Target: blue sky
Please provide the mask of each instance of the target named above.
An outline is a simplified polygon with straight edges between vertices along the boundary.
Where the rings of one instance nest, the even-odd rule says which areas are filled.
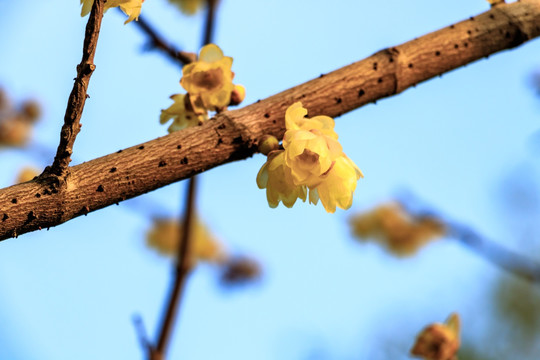
[[[265,275],[260,284],[231,292],[219,289],[213,269],[201,266],[190,279],[171,351],[171,359],[385,359],[381,347],[395,352],[394,359],[404,358],[416,332],[429,322],[443,320],[452,310],[462,312],[464,325],[490,316],[482,313],[488,285],[500,272],[451,240],[430,245],[412,259],[395,259],[373,244],[359,244],[351,239],[346,221],[351,214],[389,198],[399,188],[407,186],[454,217],[468,223],[490,237],[511,246],[517,246],[495,203],[502,177],[532,156],[527,143],[538,127],[540,102],[528,85],[529,74],[540,67],[540,42],[535,41],[451,72],[398,95],[340,117],[335,124],[345,151],[366,174],[358,184],[352,209],[327,215],[322,208],[299,203],[292,209],[267,207],[264,191],[258,190],[254,179],[265,158],[261,156],[216,168],[202,175],[198,204],[200,215],[230,248],[255,256],[264,265]],[[150,333],[154,334],[171,274],[170,262],[145,248],[144,235],[150,225],[148,214],[135,213],[128,204],[119,204],[55,228],[0,242],[0,359],[135,359],[143,357],[130,318],[140,313]],[[383,48],[396,45],[489,9],[486,0],[442,2],[424,0],[372,2],[355,0],[329,1],[313,0],[259,2],[222,0],[214,40],[234,61],[235,81],[247,87],[246,105],[363,58]],[[123,16],[114,10],[105,16],[95,61],[97,68],[92,78],[74,156],[76,164],[165,134],[167,128],[158,124],[159,110],[170,105],[169,95],[180,92],[180,68],[158,53],[141,51],[146,37],[132,24],[123,26]],[[17,100],[36,98],[43,103],[44,115],[34,134],[35,142],[55,149],[66,103],[80,58],[85,24],[77,1],[21,1],[0,1],[0,84]],[[176,44],[189,51],[198,51],[204,15],[185,17],[164,0],[146,0],[142,13]],[[174,184],[140,197],[162,205],[162,213],[174,216],[179,212],[184,183]],[[18,152],[3,150],[0,154],[2,169],[0,185],[8,187],[23,164],[47,165]],[[400,339],[387,339],[392,332],[400,332]]]

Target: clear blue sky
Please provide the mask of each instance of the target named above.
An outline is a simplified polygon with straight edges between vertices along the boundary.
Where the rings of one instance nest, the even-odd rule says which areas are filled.
[[[198,206],[203,218],[230,248],[256,256],[264,266],[265,276],[257,286],[227,292],[219,288],[212,268],[202,267],[191,277],[171,351],[171,359],[387,359],[381,349],[392,352],[392,359],[404,359],[417,331],[431,321],[441,321],[452,311],[462,312],[464,324],[488,322],[489,315],[482,313],[486,286],[500,272],[451,240],[433,244],[412,259],[396,260],[375,245],[358,244],[351,239],[346,219],[352,214],[389,198],[397,188],[408,187],[452,215],[493,238],[512,246],[512,235],[494,204],[502,177],[530,156],[527,140],[538,128],[540,103],[527,83],[529,75],[540,66],[540,42],[536,40],[512,51],[501,53],[423,84],[400,95],[364,107],[337,119],[335,126],[345,150],[366,175],[359,183],[351,211],[326,214],[323,208],[298,203],[293,209],[267,207],[264,191],[258,190],[254,179],[265,158],[258,156],[212,170],[202,175]],[[120,204],[69,222],[57,228],[29,234],[0,243],[0,359],[46,360],[137,359],[143,357],[130,319],[134,313],[141,314],[150,333],[154,335],[171,274],[170,262],[145,249],[144,235],[150,225],[149,217]],[[261,1],[221,0],[215,40],[234,61],[235,80],[247,88],[246,105],[363,58],[383,48],[396,45],[489,9],[484,0],[429,1],[288,0]],[[165,134],[167,128],[158,124],[159,111],[170,105],[169,95],[180,92],[180,68],[158,53],[141,51],[145,38],[134,24],[123,25],[124,18],[116,11],[109,11],[104,19],[82,129],[75,146],[76,164]],[[80,59],[86,19],[81,18],[78,1],[0,1],[0,83],[17,101],[33,96],[44,104],[44,116],[35,133],[36,142],[55,148],[67,100]],[[189,52],[198,50],[204,16],[184,17],[164,0],[146,0],[142,13],[176,44]],[[25,164],[46,165],[14,151],[0,152],[1,186],[11,185],[18,170]],[[177,215],[184,184],[174,184],[141,197],[163,205],[163,214]]]

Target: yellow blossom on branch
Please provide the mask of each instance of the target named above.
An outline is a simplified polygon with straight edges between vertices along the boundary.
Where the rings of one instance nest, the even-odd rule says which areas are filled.
[[[173,123],[169,126],[168,131],[170,133],[181,130],[185,128],[196,126],[201,124],[209,118],[206,114],[196,114],[192,109],[186,109],[186,102],[190,105],[188,98],[187,100],[185,94],[177,94],[170,97],[174,102],[170,107],[161,111],[160,119],[160,123],[164,124],[173,119]]]
[[[183,76],[180,81],[181,86],[189,93],[194,110],[199,109],[198,100],[206,110],[213,111],[217,111],[229,105],[231,98],[231,94],[235,87],[232,81],[234,74],[231,70],[233,59],[230,57],[226,57],[218,46],[214,44],[210,44],[203,47],[200,52],[198,60],[183,67]]]
[[[307,188],[303,185],[295,185],[293,181],[290,169],[286,165],[284,159],[284,150],[278,150],[270,153],[266,162],[260,170],[257,176],[257,184],[260,189],[266,188],[267,200],[271,208],[276,208],[281,200],[286,207],[292,207],[299,197],[305,202],[307,195]]]
[[[422,247],[428,243],[444,235],[445,231],[445,227],[437,219],[429,217],[423,217],[417,218],[407,213],[399,204],[393,203],[381,205],[368,212],[354,216],[351,220],[351,225],[353,229],[353,234],[360,239],[373,239],[383,245],[392,253],[399,256],[409,256],[414,254]]]
[[[174,4],[178,6],[182,12],[188,15],[192,15],[196,13],[200,8],[202,8],[205,3],[205,0],[169,0],[169,2]]]
[[[267,189],[267,199],[271,207],[276,207],[280,199],[286,198],[285,206],[291,207],[297,198],[301,198],[305,201],[307,188],[309,188],[309,197],[310,203],[317,204],[319,199],[327,212],[334,213],[337,207],[348,209],[352,204],[353,195],[358,179],[363,176],[361,171],[344,153],[341,146],[337,140],[338,136],[334,130],[334,120],[327,116],[316,116],[312,118],[307,117],[307,109],[303,108],[301,102],[292,104],[286,111],[285,118],[286,130],[283,141],[284,150],[279,152],[271,157],[272,153],[268,156],[268,160],[259,173],[257,180],[259,187]],[[264,182],[265,176],[273,180]]]
[[[196,219],[191,230],[191,245],[190,264],[194,264],[198,261],[203,261],[213,263],[222,263],[227,260],[228,256],[222,244],[213,236],[205,225],[200,220]],[[178,249],[180,236],[182,227],[179,224],[178,220],[174,219],[155,219],[152,227],[147,234],[146,241],[148,246],[157,250],[160,254],[170,256],[176,256]]]
[[[107,0],[105,4],[105,11],[109,9],[109,8],[118,7],[129,17],[124,24],[126,24],[134,20],[137,20],[140,14],[141,10],[142,4],[145,0]],[[83,17],[90,13],[94,0],[80,0],[82,5],[81,16]]]
[[[36,177],[41,173],[36,169],[31,167],[26,167],[22,168],[19,172],[16,179],[16,183],[18,184],[33,180]]]
[[[411,355],[427,360],[457,360],[456,354],[460,346],[460,320],[458,314],[452,313],[444,324],[436,323],[430,325],[423,330],[421,332],[417,337],[416,341],[411,351]]]

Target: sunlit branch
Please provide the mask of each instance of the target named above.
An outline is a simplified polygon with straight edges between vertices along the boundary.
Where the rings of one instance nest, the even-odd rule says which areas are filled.
[[[540,35],[540,0],[523,0],[519,2],[499,5],[484,13],[395,47],[383,50],[367,58],[238,110],[226,111],[200,126],[183,130],[70,168],[70,175],[66,180],[66,186],[58,188],[51,179],[44,178],[0,190],[0,240],[35,230],[60,224],[76,217],[142,194],[235,160],[244,159],[255,153],[259,139],[267,133],[281,139],[285,131],[284,114],[288,106],[300,100],[312,116],[320,114],[336,117],[373,101],[399,93],[412,86],[451,70],[506,49],[513,48]]]
[[[69,97],[63,124],[60,135],[60,141],[54,161],[51,167],[47,169],[43,176],[51,175],[58,177],[63,177],[67,175],[68,167],[70,162],[74,144],[76,137],[80,130],[81,126],[80,121],[87,96],[87,90],[91,76],[96,67],[93,63],[103,16],[105,5],[105,0],[96,0],[93,3],[86,28],[83,50],[83,54],[81,62],[77,67],[77,76],[75,80],[73,88]]]

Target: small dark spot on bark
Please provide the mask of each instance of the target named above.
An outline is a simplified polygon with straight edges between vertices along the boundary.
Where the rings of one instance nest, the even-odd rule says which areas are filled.
[[[240,135],[239,137],[235,137],[232,141],[233,144],[239,144],[243,143],[242,138]]]
[[[110,170],[110,173],[113,173],[117,171],[117,168],[116,167],[112,167]]]
[[[58,190],[54,188],[51,190],[51,194],[55,194],[58,193]]]
[[[301,98],[305,98],[306,96],[307,95],[303,94],[302,93]]]
[[[472,21],[476,20],[475,19],[474,16],[471,16],[470,19]]]
[[[33,211],[30,211],[27,216],[27,221],[29,222],[34,220],[38,218],[37,217],[34,213]]]
[[[255,102],[258,103],[262,101],[259,99]]]
[[[377,104],[377,100],[374,100],[373,103],[375,106]]]
[[[184,164],[182,165],[188,164],[188,159],[187,157],[183,157],[185,158],[181,159],[180,164]]]
[[[35,196],[36,198],[40,198],[41,196],[41,194],[40,193],[36,193]]]
[[[413,68],[413,64],[411,63],[409,63],[408,66],[409,68]]]
[[[275,124],[278,122],[274,119],[273,121],[272,119],[272,123]]]
[[[511,37],[510,31],[509,33],[508,30],[505,34],[505,38],[507,38],[507,39]]]
[[[8,215],[4,213],[3,218],[2,216],[2,220],[3,222],[7,220],[9,217]]]
[[[226,127],[226,125],[225,124],[221,124],[216,128],[220,130],[227,128]]]
[[[90,210],[88,206],[84,206],[81,211],[85,216],[89,213]]]
[[[456,43],[454,46],[455,49],[458,49],[459,47],[458,43],[457,45]]]
[[[43,192],[43,195],[49,195],[52,193],[47,189],[46,188]]]
[[[336,103],[338,104],[342,103],[342,98],[335,98]]]
[[[435,54],[436,56],[440,56],[441,55],[440,51],[436,51]]]
[[[128,180],[131,178],[128,176],[125,177],[127,181]]]
[[[218,138],[217,146],[218,145],[223,143],[223,140],[220,138]]]
[[[378,81],[378,83],[382,83],[383,82],[383,78],[379,78]]]
[[[464,44],[465,47],[468,47],[468,43],[466,41]]]
[[[319,78],[321,78],[325,76],[325,74],[320,74]]]
[[[181,145],[177,145],[177,149],[179,150],[183,147]]]
[[[374,62],[373,65],[373,70],[377,71],[376,70],[378,69],[378,65],[377,62]]]
[[[393,57],[390,57],[389,60],[390,63],[393,63],[394,61]]]
[[[455,25],[450,25],[450,29],[454,29],[455,27]]]
[[[363,97],[361,96],[365,95],[365,91],[362,89],[360,89],[358,93],[358,97]]]
[[[467,30],[467,34],[471,35],[472,33],[472,31],[471,30]]]
[[[270,115],[267,113],[265,113],[264,116],[266,118],[270,118]]]
[[[117,153],[120,153],[124,150],[118,150]]]
[[[162,160],[162,161],[159,162],[158,167],[162,167],[166,166],[166,162]]]
[[[138,147],[139,150],[143,150],[144,149],[144,145],[142,145]]]
[[[11,202],[14,204],[17,204],[17,199],[15,198],[13,199],[12,200]]]
[[[101,185],[99,185],[96,191],[99,192],[104,192],[104,187]]]
[[[492,14],[490,14],[489,17],[491,19],[495,19],[495,16]]]

